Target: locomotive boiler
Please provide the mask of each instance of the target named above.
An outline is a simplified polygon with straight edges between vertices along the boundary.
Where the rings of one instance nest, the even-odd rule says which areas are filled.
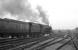
[[[45,25],[31,22],[27,22],[19,21],[11,19],[0,19],[0,37],[10,37],[8,36],[20,38],[21,37],[28,37],[26,36],[33,37],[40,37],[46,34],[50,34],[52,30],[52,29],[49,25]]]

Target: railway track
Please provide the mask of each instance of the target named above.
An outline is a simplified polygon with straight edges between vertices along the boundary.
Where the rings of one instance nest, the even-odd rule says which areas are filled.
[[[43,50],[47,47],[55,45],[59,43],[63,43],[61,44],[54,50],[59,50],[65,46],[66,45],[70,43],[74,44],[74,45],[73,45],[75,49],[77,47],[75,46],[74,42],[73,42],[71,37],[67,38],[69,37],[60,38],[56,37],[52,38],[51,36],[49,36],[45,37],[38,38],[27,40],[25,39],[16,41],[15,43],[15,41],[12,43],[13,42],[5,43],[9,45],[6,45],[0,46],[0,50]],[[76,50],[77,50],[78,49],[76,49]]]
[[[41,39],[43,40],[34,41],[36,42],[29,45],[26,45],[24,46],[11,49],[12,50],[25,50],[23,49],[30,50],[28,49],[35,45],[39,43],[41,43],[45,41],[47,41],[47,39],[45,40],[46,39]],[[49,40],[55,40],[53,39],[48,39]]]
[[[41,37],[42,38],[29,39],[31,40],[27,39],[29,40],[25,39],[17,40],[13,41],[9,41],[5,43],[3,43],[2,47],[0,44],[0,50],[8,50],[9,48],[9,50],[14,48],[17,47],[17,48],[22,45],[22,47],[25,43],[26,44],[25,47],[29,42],[29,44],[36,43],[34,42],[38,43],[40,41],[38,40],[43,41],[43,39],[48,39],[53,37]],[[37,40],[38,42],[36,42]]]
[[[53,39],[49,39],[45,41],[40,42],[34,45],[29,48],[23,48],[26,50],[33,50],[37,48],[35,47],[38,47],[44,44],[50,42],[48,41],[53,41],[59,38],[55,38]]]
[[[33,42],[28,44],[28,45],[25,43],[21,45],[14,48],[9,49],[11,50],[21,50],[26,49],[33,46],[34,45],[46,40],[51,39],[53,38],[50,36],[46,36],[48,37],[43,37],[38,39]]]
[[[65,40],[67,38],[57,38],[51,41],[48,41],[48,42],[38,46],[31,49],[29,50],[41,50],[52,45],[56,44]]]
[[[32,42],[27,44],[23,42],[24,43],[20,45],[13,48],[7,49],[10,50],[25,50],[23,49],[30,50],[38,50],[39,49],[40,50],[50,45],[52,45],[64,40],[66,38],[60,38],[62,39],[57,38],[53,38],[53,39],[50,37],[43,37],[45,38],[41,38],[36,41]],[[36,45],[35,47],[31,47],[35,45]],[[47,41],[48,39],[49,41]],[[50,39],[51,39],[52,40],[50,40]],[[46,41],[46,42],[45,43],[45,41]],[[51,42],[52,42],[52,43],[51,44]],[[39,44],[39,45],[38,46],[38,44]],[[42,47],[43,46],[45,47]]]
[[[56,38],[54,40],[49,41],[42,44],[42,42],[41,43],[39,43],[40,45],[38,45],[38,43],[29,48],[24,50],[45,50],[45,48],[50,47],[51,46],[57,45],[57,47],[54,50],[62,50],[62,48],[67,47],[68,48],[69,47],[70,49],[67,49],[67,50],[71,50],[71,48],[72,48],[72,50],[78,50],[78,48],[76,42],[73,40],[74,38],[71,37],[70,35],[69,37],[65,37],[65,38]],[[33,46],[35,46],[34,48]],[[53,50],[52,48],[51,50]],[[21,49],[21,50],[23,50]],[[68,47],[67,46],[68,46]],[[73,48],[72,47],[73,47]],[[66,48],[65,49],[66,49]],[[64,49],[63,50],[64,50]]]
[[[73,50],[78,50],[78,49],[76,48],[77,46],[75,46],[75,44],[73,44],[74,43],[71,38],[68,38],[68,39],[67,38],[62,38],[61,39],[60,38],[53,41],[49,41],[50,42],[44,43],[44,44],[40,45],[29,50],[47,50],[44,48],[51,47],[50,50],[65,50],[61,48],[65,47],[66,45],[69,45],[68,47],[70,46],[70,44],[74,47],[72,48]],[[52,48],[51,46],[53,46]],[[67,50],[69,50],[68,48]],[[58,46],[56,47],[56,46]],[[70,43],[70,44],[69,44]],[[54,46],[55,46],[55,47]],[[53,48],[54,47],[54,48]],[[70,47],[71,48],[71,47]],[[49,49],[49,48],[48,48]],[[70,50],[71,50],[71,49]]]
[[[11,41],[17,40],[21,38],[15,39],[17,38],[14,39],[8,38],[6,39],[0,39],[0,44],[5,43]]]
[[[12,44],[23,41],[24,40],[30,40],[28,38],[24,38],[26,39],[22,38],[20,39],[11,39],[0,41],[0,47],[4,46],[5,45]]]
[[[26,42],[27,43],[31,42],[32,41],[37,39],[31,39],[33,40],[29,39],[16,39],[18,40],[10,41],[9,41],[5,43],[0,44],[0,50],[7,50],[7,49],[15,47],[22,44]]]

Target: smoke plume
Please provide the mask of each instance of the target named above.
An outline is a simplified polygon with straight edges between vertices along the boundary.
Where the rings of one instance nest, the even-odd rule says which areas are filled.
[[[32,12],[31,8],[29,7],[31,7],[27,0],[0,0],[1,4],[0,5],[1,5],[0,10],[0,14],[3,15],[4,15],[5,12],[9,13],[13,15],[18,15],[19,16],[18,19],[21,20],[19,19],[24,19],[28,18],[35,15],[33,13],[35,12]]]
[[[39,12],[39,17],[43,18],[42,19],[43,23],[49,24],[48,17],[44,11],[43,11],[41,6],[37,6],[37,8]]]
[[[17,18],[19,20],[24,20],[22,21],[29,20],[33,22],[38,22],[42,21],[44,23],[48,24],[48,19],[47,21],[46,15],[43,10],[42,10],[40,6],[37,7],[37,9],[39,13],[33,11],[30,4],[29,4],[28,0],[0,0],[0,17],[4,17],[5,16],[6,18],[6,14],[9,14],[9,18],[11,15],[12,18]],[[13,17],[13,16],[14,16],[15,17]]]

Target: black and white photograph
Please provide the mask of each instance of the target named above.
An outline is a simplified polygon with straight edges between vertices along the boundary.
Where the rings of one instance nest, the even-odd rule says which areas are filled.
[[[0,0],[0,50],[78,50],[78,0]]]

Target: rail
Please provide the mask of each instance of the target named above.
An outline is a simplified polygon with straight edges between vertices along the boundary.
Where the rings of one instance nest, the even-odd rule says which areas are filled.
[[[54,39],[45,43],[40,45],[40,46],[38,46],[31,49],[31,50],[41,50],[52,45],[59,43],[59,42],[65,41],[66,39],[69,39],[64,43],[60,46],[58,48],[56,48],[56,50],[60,50],[60,49],[71,42],[72,45],[74,46],[75,49],[78,50],[78,48],[74,40],[74,38],[71,35],[70,36],[68,35],[67,37],[64,37],[64,38],[54,38]],[[48,39],[53,38],[48,36],[47,37],[42,37],[38,39],[34,39],[29,41],[33,41],[32,43],[29,43],[27,44],[27,42],[20,42],[20,43],[16,44],[17,47],[15,47],[15,44],[13,43],[14,45],[6,45],[5,47],[2,46],[3,48],[5,48],[9,46],[9,48],[8,48],[10,50],[11,49],[11,50],[14,50],[14,49],[26,49],[26,48],[29,48],[36,44],[49,39]],[[23,41],[26,41],[26,40],[23,40]],[[13,46],[14,48],[12,48]],[[45,39],[43,40],[43,39]],[[59,39],[57,40],[57,39]],[[22,45],[24,45],[22,46]],[[0,48],[1,49],[1,47]],[[34,41],[35,41],[35,42]],[[18,46],[17,45],[18,45]]]
[[[66,37],[58,41],[52,42],[54,41],[50,41],[47,43],[45,43],[40,46],[36,47],[33,49],[31,50],[43,50],[45,48],[55,44],[65,40],[68,38],[69,38],[69,40],[57,48],[55,49],[58,50],[59,50],[64,47],[64,46],[69,44],[70,43],[74,46],[75,50],[78,50],[78,48],[74,40],[74,37],[73,39],[71,35],[69,36],[68,34],[68,37]],[[57,39],[56,38],[56,40],[57,40]]]

